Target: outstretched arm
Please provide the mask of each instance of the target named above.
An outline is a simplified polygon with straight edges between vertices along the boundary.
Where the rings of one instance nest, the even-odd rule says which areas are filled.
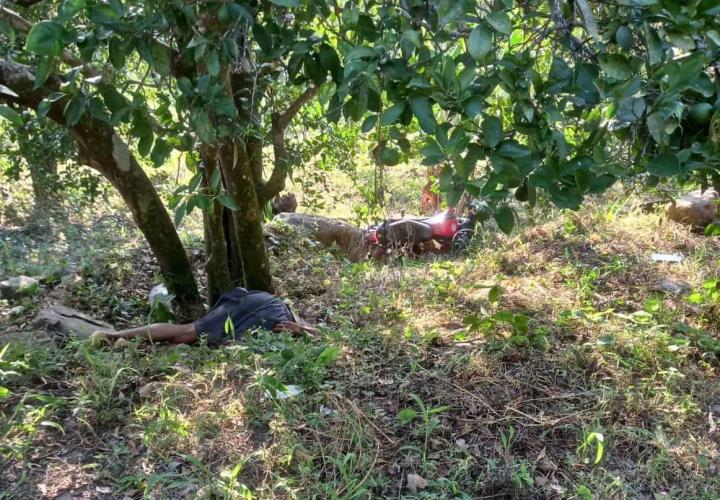
[[[95,332],[90,339],[107,339],[111,340],[139,338],[147,340],[151,342],[169,342],[179,344],[193,344],[197,339],[197,333],[193,323],[179,324],[160,323],[114,332],[107,332],[101,331]]]
[[[273,329],[273,331],[278,332],[287,331],[294,334],[307,333],[310,335],[315,335],[320,331],[313,327],[295,322],[289,321],[284,321],[277,324]]]

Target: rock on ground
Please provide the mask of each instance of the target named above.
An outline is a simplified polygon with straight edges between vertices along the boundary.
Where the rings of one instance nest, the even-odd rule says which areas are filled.
[[[39,281],[38,279],[26,276],[16,276],[0,282],[0,294],[4,299],[11,300],[24,295],[29,295],[37,291],[39,285]]]
[[[340,220],[313,215],[294,213],[279,213],[274,220],[286,223],[303,233],[307,234],[309,238],[319,241],[324,247],[329,247],[335,244],[346,254],[351,261],[359,261],[363,259],[365,251],[362,241],[363,230]]]
[[[654,287],[656,290],[666,292],[672,295],[680,295],[691,291],[691,285],[686,282],[682,281],[678,281],[666,278],[659,281]]]
[[[54,333],[62,339],[66,339],[70,336],[77,336],[81,338],[88,338],[94,331],[98,330],[113,331],[114,329],[111,325],[88,316],[79,311],[60,305],[54,305],[40,311],[33,321],[32,326],[39,329],[45,329],[50,332]]]
[[[717,214],[718,193],[714,189],[710,189],[703,192],[698,190],[687,194],[666,205],[666,215],[672,220],[679,223],[689,225],[697,228],[701,228],[706,226],[713,222]]]

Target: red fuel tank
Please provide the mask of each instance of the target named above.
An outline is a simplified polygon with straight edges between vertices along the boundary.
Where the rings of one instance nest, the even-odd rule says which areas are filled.
[[[455,212],[455,208],[449,208],[445,212],[426,219],[422,222],[429,224],[432,230],[432,234],[433,238],[445,238],[452,239],[458,231],[459,224]]]

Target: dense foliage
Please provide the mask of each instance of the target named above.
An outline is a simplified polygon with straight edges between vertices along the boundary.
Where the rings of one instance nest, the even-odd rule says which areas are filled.
[[[308,134],[286,134],[289,124],[306,104],[318,96],[329,120],[356,120],[375,143],[372,156],[381,170],[418,154],[426,165],[443,164],[439,185],[453,205],[465,191],[490,201],[500,228],[510,232],[515,224],[510,198],[533,203],[540,191],[561,208],[577,208],[585,195],[603,191],[619,179],[642,174],[650,185],[667,176],[719,184],[718,153],[720,138],[718,59],[720,52],[720,9],[713,0],[619,0],[613,3],[582,0],[469,1],[417,0],[341,2],[284,0],[238,2],[126,1],[66,0],[62,2],[22,1],[34,23],[5,7],[2,11],[6,36],[15,41],[3,51],[7,60],[29,64],[34,70],[35,88],[47,91],[37,110],[40,116],[61,105],[64,125],[76,129],[87,117],[112,125],[137,153],[158,166],[176,149],[196,176],[172,200],[177,220],[197,206],[211,215],[224,207],[233,211],[238,242],[258,241],[261,208],[280,190],[293,166],[308,161]],[[245,269],[266,269],[266,259],[253,243],[241,252]],[[23,99],[12,97],[22,91],[3,82],[2,96],[13,108]],[[322,133],[322,120],[314,120],[312,138]],[[270,286],[267,272],[255,282]],[[14,110],[3,106],[2,114],[12,118]]]

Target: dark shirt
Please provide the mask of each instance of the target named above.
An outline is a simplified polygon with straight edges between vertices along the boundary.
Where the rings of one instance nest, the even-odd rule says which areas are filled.
[[[266,292],[253,290],[249,291],[243,288],[237,288],[221,296],[208,314],[198,320],[194,324],[198,337],[205,336],[208,345],[216,346],[228,341],[237,340],[247,331],[259,328],[272,329],[279,323],[285,321],[294,321],[294,316],[282,300]]]

